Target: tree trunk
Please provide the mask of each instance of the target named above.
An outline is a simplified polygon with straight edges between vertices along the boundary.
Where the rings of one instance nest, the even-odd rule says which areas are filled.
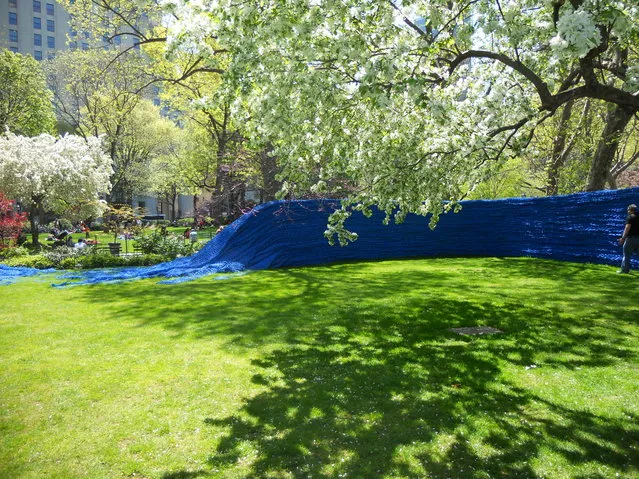
[[[571,100],[564,106],[558,127],[558,131],[553,143],[553,147],[550,160],[547,171],[547,175],[546,196],[557,195],[559,186],[559,172],[564,161],[564,157],[563,153],[565,148],[569,120],[571,118],[574,101]]]
[[[587,191],[594,191],[604,189],[609,176],[610,171],[621,136],[630,120],[636,111],[632,109],[616,106],[609,110],[606,116],[605,126],[598,144],[596,152],[591,165],[585,189]]]
[[[263,185],[261,197],[263,203],[274,200],[278,191],[281,187],[281,183],[275,178],[278,171],[276,158],[271,155],[272,151],[272,146],[268,146],[259,153],[260,161],[260,166],[262,177]]]
[[[41,204],[43,197],[35,197],[37,198],[32,198],[32,202],[29,209],[29,215],[30,227],[32,238],[32,246],[39,246],[39,232],[38,221],[43,217],[44,213]]]
[[[30,227],[32,238],[32,245],[34,246],[38,246],[39,244],[39,233],[38,224],[36,220],[36,212],[37,211],[33,210],[29,212],[29,215]]]

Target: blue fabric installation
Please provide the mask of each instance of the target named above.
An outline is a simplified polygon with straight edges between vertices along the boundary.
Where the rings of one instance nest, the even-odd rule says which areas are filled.
[[[33,276],[37,274],[48,273],[56,270],[51,269],[43,270],[34,268],[24,267],[11,267],[0,264],[0,285],[9,284],[13,282],[18,278],[23,277]]]
[[[525,256],[583,263],[619,264],[622,252],[616,241],[623,230],[628,203],[639,203],[639,188],[585,193],[562,196],[534,198],[513,198],[498,200],[464,201],[460,212],[443,215],[434,231],[428,228],[428,218],[410,214],[402,224],[382,225],[384,214],[377,212],[370,219],[357,212],[347,222],[348,229],[359,234],[359,239],[345,247],[330,246],[323,235],[329,214],[340,204],[337,200],[278,201],[260,205],[228,226],[195,255],[154,266],[91,271],[69,274],[64,278],[79,280],[59,285],[116,281],[138,278],[163,277],[170,283],[180,282],[215,273],[325,264],[342,261],[372,260],[419,257],[514,257]],[[634,258],[632,268],[639,268],[638,262]]]

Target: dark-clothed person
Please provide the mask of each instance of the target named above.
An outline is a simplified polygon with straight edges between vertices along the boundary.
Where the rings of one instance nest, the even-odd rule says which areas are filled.
[[[620,245],[623,245],[623,256],[620,273],[629,273],[630,269],[630,261],[633,253],[639,252],[639,216],[637,213],[637,206],[634,204],[629,205],[627,210],[628,214],[626,220],[626,224],[622,235],[618,241]]]

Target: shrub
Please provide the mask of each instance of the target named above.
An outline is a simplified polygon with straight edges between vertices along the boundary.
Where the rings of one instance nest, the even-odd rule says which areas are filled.
[[[82,248],[82,249],[64,246],[60,246],[53,249],[49,251],[43,252],[42,255],[54,265],[55,268],[60,267],[60,264],[65,260],[69,258],[77,258],[89,255],[91,251],[87,248]]]
[[[194,219],[192,218],[181,218],[176,221],[176,222],[178,226],[184,227],[188,227],[193,226],[194,222]]]
[[[0,259],[6,259],[27,256],[30,254],[29,249],[22,246],[17,247],[12,247],[0,249]]]
[[[154,254],[130,256],[114,256],[107,252],[99,253],[75,257],[68,257],[60,262],[59,267],[63,269],[83,269],[106,268],[133,266],[147,266],[160,263],[168,260],[169,258],[159,255]]]
[[[28,222],[26,214],[14,211],[15,201],[9,199],[0,191],[0,248],[4,248],[12,246],[17,240],[24,227]]]
[[[47,230],[52,230],[56,225],[58,229],[71,231],[73,229],[73,225],[71,221],[65,218],[60,218],[55,221],[48,224],[47,226]]]
[[[142,236],[135,240],[135,244],[143,253],[161,255],[165,257],[175,258],[179,255],[185,256],[192,253],[193,249],[189,243],[185,243],[183,239],[170,235],[163,235],[160,231],[155,231],[150,234]]]
[[[38,254],[39,255],[22,256],[11,258],[6,261],[7,266],[32,267],[30,268],[44,269],[53,268],[54,266],[53,262],[45,257],[44,255]]]

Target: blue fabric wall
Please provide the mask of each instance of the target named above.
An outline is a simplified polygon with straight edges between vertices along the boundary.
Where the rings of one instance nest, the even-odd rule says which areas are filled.
[[[521,198],[487,201],[465,201],[460,212],[443,215],[435,230],[428,229],[428,218],[410,215],[403,224],[383,226],[380,213],[369,219],[357,213],[346,223],[349,229],[359,234],[359,240],[345,247],[329,246],[323,235],[328,217],[336,203],[327,201],[276,202],[262,205],[233,224],[196,256],[195,261],[217,259],[240,264],[249,269],[258,269],[323,264],[336,261],[445,256],[528,256],[578,262],[617,264],[620,260],[621,250],[616,241],[623,229],[628,204],[639,201],[639,188],[540,198]]]
[[[346,247],[330,246],[323,235],[328,217],[339,202],[329,200],[313,201],[271,202],[257,207],[230,225],[193,256],[149,267],[89,271],[67,277],[89,283],[147,277],[173,278],[166,282],[178,282],[214,273],[324,264],[340,261],[449,256],[490,256],[507,257],[526,256],[576,262],[586,262],[617,265],[621,258],[621,250],[616,241],[623,230],[628,203],[639,203],[639,188],[539,198],[515,198],[487,201],[464,201],[460,213],[443,214],[435,230],[428,229],[428,218],[410,215],[403,224],[382,225],[383,214],[377,212],[371,219],[357,213],[346,223],[349,229],[358,233],[359,239]],[[638,269],[639,263],[634,258],[632,266]]]

